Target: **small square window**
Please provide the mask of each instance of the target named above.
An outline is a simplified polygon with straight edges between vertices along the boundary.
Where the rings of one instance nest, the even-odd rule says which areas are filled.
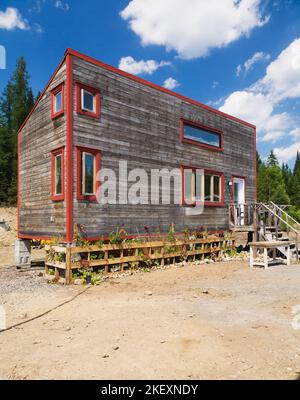
[[[51,91],[51,117],[52,119],[56,118],[60,116],[64,113],[64,83],[62,83]]]
[[[82,109],[86,111],[95,112],[95,95],[84,89],[81,89],[81,93]]]
[[[76,109],[77,113],[85,115],[90,117],[99,118],[100,116],[100,91],[97,89],[77,82],[76,87]]]

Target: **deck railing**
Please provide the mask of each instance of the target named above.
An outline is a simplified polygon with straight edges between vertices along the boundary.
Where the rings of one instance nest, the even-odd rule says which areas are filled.
[[[255,222],[255,218],[256,204],[252,203],[244,203],[240,204],[232,203],[230,204],[229,205],[229,224],[231,228],[240,227],[246,227],[253,226]]]

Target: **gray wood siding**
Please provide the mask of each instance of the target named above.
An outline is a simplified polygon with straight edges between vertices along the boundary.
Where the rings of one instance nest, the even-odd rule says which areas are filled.
[[[53,121],[50,117],[51,109],[51,90],[65,80],[66,71],[65,64],[63,64],[27,122],[20,133],[20,173],[19,177],[20,181],[20,234],[32,236],[65,236],[65,218],[66,214],[65,201],[55,202],[51,201],[51,151],[65,145],[66,140],[65,115],[60,117]],[[53,222],[50,221],[52,216]]]
[[[91,236],[106,234],[122,225],[130,234],[143,233],[146,225],[153,234],[158,230],[164,233],[173,222],[178,229],[205,227],[209,229],[228,229],[227,204],[232,201],[232,187],[228,185],[234,175],[246,176],[246,194],[248,202],[253,202],[255,189],[254,174],[254,132],[252,128],[157,90],[74,57],[74,80],[98,88],[101,93],[101,117],[97,120],[74,112],[74,224],[84,224]],[[201,167],[224,172],[225,184],[225,207],[205,207],[203,215],[187,216],[182,205],[101,205],[97,203],[76,200],[76,168],[75,145],[97,148],[101,151],[101,168],[112,168],[117,173],[119,160],[128,160],[128,170],[141,167],[150,173],[151,168],[160,169],[165,168],[169,169],[178,168],[182,165]],[[219,129],[224,132],[224,152],[218,152],[186,144],[180,143],[180,118],[186,119]],[[75,86],[74,88],[74,108],[75,106]]]

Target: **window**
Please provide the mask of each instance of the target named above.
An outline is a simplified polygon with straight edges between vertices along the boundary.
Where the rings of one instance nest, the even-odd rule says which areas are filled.
[[[59,116],[64,114],[64,83],[61,84],[51,91],[51,118],[53,119],[59,117]]]
[[[98,150],[79,147],[77,147],[77,199],[82,200],[90,200],[95,201],[98,188],[99,188],[99,183],[97,180],[97,174],[100,169],[100,153]]]
[[[197,145],[199,146],[221,151],[223,150],[223,133],[216,129],[207,127],[187,121],[181,120],[181,141],[184,142]]]
[[[64,200],[64,147],[60,148],[51,152],[51,197],[53,201],[60,201]]]
[[[78,83],[76,85],[76,109],[78,113],[92,117],[96,118],[100,118],[100,90]]]
[[[222,173],[206,170],[195,168],[183,167],[183,203],[186,205],[194,205],[198,202],[204,202],[205,205],[212,206],[223,206],[223,180],[224,178]]]

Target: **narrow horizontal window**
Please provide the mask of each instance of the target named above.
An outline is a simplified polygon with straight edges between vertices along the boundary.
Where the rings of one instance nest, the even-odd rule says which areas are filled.
[[[51,91],[51,118],[53,119],[58,117],[64,113],[64,83],[62,83]]]
[[[97,150],[78,147],[77,150],[77,199],[82,200],[96,200],[97,190],[99,186],[99,182],[97,180],[97,174],[100,169],[100,152]]]
[[[90,117],[99,118],[100,116],[100,91],[97,89],[77,82],[76,87],[76,109],[77,113],[85,115]]]
[[[181,120],[181,141],[216,150],[222,150],[223,143],[223,136],[222,132],[215,129],[206,127]]]
[[[51,152],[51,197],[53,201],[59,201],[64,200],[64,147],[59,149],[58,149]]]
[[[186,205],[194,205],[198,202],[204,202],[205,205],[219,205],[219,206],[223,205],[223,173],[213,173],[200,169],[184,167],[182,176],[183,180],[183,203]]]

